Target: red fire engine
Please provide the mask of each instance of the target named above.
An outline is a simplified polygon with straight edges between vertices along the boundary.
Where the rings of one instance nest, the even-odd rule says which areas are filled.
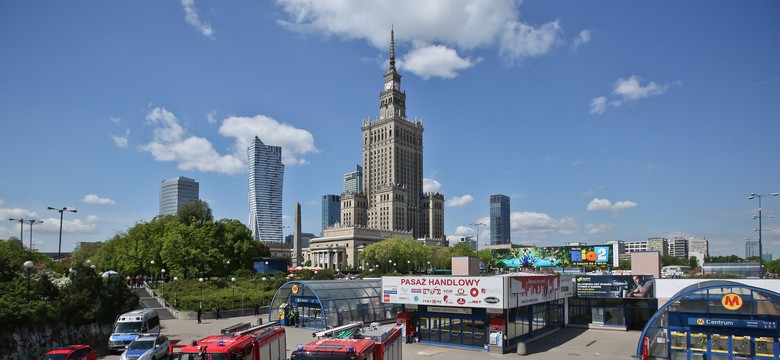
[[[286,360],[286,338],[285,329],[279,326],[279,322],[272,322],[263,325],[252,327],[248,324],[237,324],[222,330],[221,334],[208,336],[191,344],[171,344],[169,360],[228,360],[243,359],[266,360]]]
[[[298,345],[296,350],[292,352],[290,359],[295,360],[401,360],[402,352],[401,329],[391,325],[381,326],[374,322],[367,328],[362,329],[363,323],[357,322],[350,324],[318,332],[312,334],[319,339],[304,345]]]

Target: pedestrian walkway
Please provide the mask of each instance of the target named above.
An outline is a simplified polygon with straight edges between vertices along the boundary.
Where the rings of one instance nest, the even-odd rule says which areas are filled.
[[[160,299],[152,295],[149,290],[145,287],[141,287],[139,288],[133,288],[133,291],[139,296],[139,300],[142,306],[147,309],[152,309],[157,310],[159,316],[161,320],[170,320],[175,319],[174,315],[162,304]]]

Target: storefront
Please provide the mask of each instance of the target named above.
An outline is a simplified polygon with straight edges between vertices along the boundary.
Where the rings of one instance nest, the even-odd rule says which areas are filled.
[[[646,352],[650,358],[682,359],[778,359],[780,355],[778,340],[780,333],[778,317],[780,313],[780,294],[774,291],[732,281],[720,280],[711,280],[693,284],[681,290],[660,308],[651,318],[644,330],[637,346],[637,356],[641,356]]]
[[[529,341],[564,327],[565,319],[566,300],[574,294],[572,277],[549,274],[521,274],[484,277],[442,277],[430,276],[382,277],[382,303],[403,304],[405,312],[412,313],[419,341],[447,345],[485,349],[491,352],[506,353],[515,351],[519,342]]]
[[[640,330],[644,328],[651,316],[658,309],[658,302],[655,296],[655,280],[652,276],[630,275],[581,275],[575,277],[576,297],[569,300],[569,324],[573,326],[612,328],[619,330]]]

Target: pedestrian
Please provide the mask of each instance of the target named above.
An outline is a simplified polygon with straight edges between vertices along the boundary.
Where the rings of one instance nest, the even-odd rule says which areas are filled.
[[[221,318],[220,313],[220,307],[218,304],[215,309],[216,311],[216,319],[220,319]]]
[[[255,316],[259,316],[259,303],[256,303],[255,305],[254,312]]]
[[[197,310],[197,323],[200,324],[201,324],[201,320],[202,310],[200,307]]]

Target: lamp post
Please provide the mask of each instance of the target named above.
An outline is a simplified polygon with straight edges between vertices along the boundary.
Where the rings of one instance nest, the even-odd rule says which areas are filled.
[[[176,283],[178,279],[178,277],[176,276],[174,276],[173,281],[174,300],[174,309],[177,305],[177,296],[176,287]]]
[[[166,271],[163,267],[161,270],[161,282],[162,280],[161,289],[161,297],[165,298],[164,297],[165,275]]]
[[[200,299],[199,308],[201,308],[202,310],[203,292],[203,283],[204,279],[202,277],[197,280],[200,282]]]
[[[62,233],[63,215],[65,211],[75,213],[78,211],[74,209],[69,209],[66,207],[59,209],[51,207],[46,208],[49,210],[59,211],[60,215],[59,237],[58,254],[58,261],[61,260],[61,253],[62,237]]]
[[[153,268],[156,261],[152,260],[150,262],[150,280],[153,282],[156,275]]]
[[[43,223],[43,221],[32,219],[28,220],[25,220],[29,223],[30,227],[29,233],[30,231],[29,238],[29,249],[31,250],[33,249],[32,244],[32,225],[37,224]]]
[[[28,304],[30,301],[30,272],[32,268],[34,265],[33,261],[28,260],[23,263],[24,268],[26,269],[27,277],[27,298]]]
[[[20,223],[20,242],[22,245],[23,247],[23,225],[26,220],[24,219],[19,219],[9,218],[9,221],[15,221]]]
[[[758,231],[759,235],[758,239],[759,253],[759,260],[760,278],[762,279],[764,278],[763,263],[762,240],[762,211],[761,198],[764,196],[778,196],[778,191],[773,193],[766,194],[760,195],[755,193],[751,193],[747,199],[751,200],[757,197],[759,202],[758,213],[759,226]],[[754,220],[756,217],[754,215]]]
[[[234,277],[231,278],[232,284],[232,304],[231,308],[234,309],[235,307],[235,296],[236,282],[236,278]]]
[[[477,227],[476,234],[476,238],[477,236],[476,242],[477,240],[477,245],[476,247],[478,250],[479,246],[479,227],[482,227],[487,226],[487,225],[481,222],[478,223],[474,223],[470,225]]]

